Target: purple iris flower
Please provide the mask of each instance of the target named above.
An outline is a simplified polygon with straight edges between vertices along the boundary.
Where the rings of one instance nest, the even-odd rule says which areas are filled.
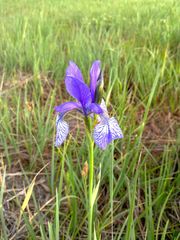
[[[100,70],[100,61],[96,60],[92,65],[90,72],[90,87],[87,86],[84,81],[83,78],[82,74],[80,70],[74,62],[70,61],[69,65],[66,71],[65,82],[67,92],[79,102],[67,102],[55,107],[56,112],[65,113],[75,109],[79,110],[82,113],[86,116],[90,114],[90,113],[101,114],[102,110],[100,106],[96,103],[95,102],[95,95],[97,83],[101,71]]]
[[[69,132],[69,127],[68,123],[64,119],[64,115],[70,111],[75,110],[79,111],[81,113],[86,117],[91,114],[98,114],[100,118],[100,123],[95,127],[94,134],[94,141],[100,148],[105,149],[107,145],[113,140],[117,138],[121,138],[122,134],[119,133],[119,135],[115,134],[113,126],[119,130],[117,121],[115,119],[111,118],[107,115],[107,109],[103,105],[101,106],[96,103],[97,99],[98,92],[97,90],[101,80],[101,75],[100,60],[94,61],[90,70],[90,87],[84,81],[82,74],[80,70],[74,62],[70,61],[69,65],[66,71],[65,82],[67,92],[74,98],[78,101],[76,102],[67,102],[55,107],[55,111],[59,113],[56,120],[56,137],[55,146],[59,146],[63,143],[67,136]]]

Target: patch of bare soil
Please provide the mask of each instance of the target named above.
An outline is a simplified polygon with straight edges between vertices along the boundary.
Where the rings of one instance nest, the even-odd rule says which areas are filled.
[[[177,138],[177,131],[180,126],[180,112],[173,113],[169,111],[165,111],[162,109],[159,111],[154,111],[150,112],[147,124],[146,125],[143,134],[143,143],[149,148],[152,144],[153,146],[153,153],[160,153],[164,151],[164,146],[167,145],[171,145],[176,144]]]

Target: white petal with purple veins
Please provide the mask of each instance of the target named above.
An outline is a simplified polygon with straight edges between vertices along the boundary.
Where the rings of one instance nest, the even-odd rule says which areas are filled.
[[[69,132],[69,126],[67,122],[65,121],[64,120],[62,115],[57,115],[56,122],[56,135],[55,146],[57,147],[61,145],[65,140]]]
[[[114,139],[123,138],[123,134],[121,128],[120,128],[118,123],[116,119],[113,117],[108,120],[109,127],[113,141]]]
[[[101,122],[95,126],[93,136],[95,142],[101,149],[105,149],[109,142],[109,138],[111,138],[111,136],[109,134],[109,125],[107,124],[107,120],[106,122]]]
[[[114,117],[110,118],[102,118],[102,119],[99,124],[96,125],[94,129],[94,133],[93,135],[95,143],[102,149],[105,149],[109,143],[113,140],[120,138],[123,138],[123,135],[122,130],[121,130],[117,121]]]

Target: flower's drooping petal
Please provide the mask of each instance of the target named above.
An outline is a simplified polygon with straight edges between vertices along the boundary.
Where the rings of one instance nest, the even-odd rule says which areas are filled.
[[[70,60],[69,65],[66,70],[66,76],[74,77],[75,78],[81,81],[82,82],[84,82],[82,74],[80,70],[76,64],[72,61],[71,62]]]
[[[95,126],[93,135],[94,141],[99,147],[100,148],[104,150],[107,146],[112,140],[112,137],[109,131],[109,127],[107,123],[102,121],[103,122],[101,122]]]
[[[100,61],[99,60],[95,60],[97,61],[94,61],[90,70],[90,87],[92,99],[92,102],[96,101],[95,100],[95,93],[97,85],[97,82],[99,77],[101,73],[100,65]]]
[[[91,102],[91,95],[89,87],[84,83],[75,78],[67,76],[66,77],[65,82],[67,91],[71,96],[75,98],[81,103],[83,108]]]
[[[60,105],[55,107],[55,110],[56,112],[65,113],[75,109],[81,109],[81,104],[77,102],[67,102],[65,103],[64,103]]]
[[[105,149],[109,143],[113,140],[120,138],[123,138],[122,130],[120,128],[117,121],[114,117],[110,118],[103,118],[101,122],[95,126],[94,133],[93,135],[95,143],[102,149]]]
[[[113,117],[108,119],[109,129],[111,133],[112,139],[113,140],[121,138],[123,138],[123,134],[121,128],[120,128],[118,123],[116,119]]]
[[[90,112],[93,113],[98,114],[102,114],[103,112],[102,108],[97,104],[95,103],[91,103],[90,108]]]
[[[56,133],[55,146],[57,147],[61,145],[65,140],[69,132],[69,126],[65,120],[64,122],[63,115],[64,114],[58,114],[56,120]]]

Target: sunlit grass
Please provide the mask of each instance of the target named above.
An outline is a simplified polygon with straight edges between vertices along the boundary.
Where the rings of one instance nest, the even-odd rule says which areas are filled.
[[[100,162],[102,167],[100,187],[96,204],[95,235],[98,239],[161,239],[178,239],[180,213],[178,208],[179,180],[179,142],[178,127],[180,107],[179,59],[180,55],[179,41],[180,37],[179,23],[180,7],[177,1],[129,1],[121,1],[113,0],[104,2],[100,1],[61,1],[51,0],[39,1],[29,0],[8,1],[2,0],[0,4],[0,142],[0,227],[1,239],[16,239],[19,235],[24,239],[87,239],[88,178],[81,176],[82,169],[88,158],[86,140],[80,129],[84,127],[83,121],[79,121],[79,131],[74,131],[64,146],[62,146],[60,156],[54,146],[54,134],[55,118],[52,108],[67,97],[63,81],[65,69],[71,59],[78,63],[88,83],[89,78],[87,74],[93,60],[100,59],[104,70],[105,90],[105,98],[110,112],[117,118],[125,136],[122,141],[117,141],[105,151],[95,150],[95,181],[97,185]],[[33,178],[45,166],[44,170],[37,176],[31,198],[22,214],[20,224],[21,207]],[[163,133],[153,128],[152,115],[158,113],[167,115],[163,123],[162,129],[166,128]],[[76,123],[71,121],[72,129]],[[147,132],[153,135],[145,136]],[[111,154],[114,147],[114,156]]]

